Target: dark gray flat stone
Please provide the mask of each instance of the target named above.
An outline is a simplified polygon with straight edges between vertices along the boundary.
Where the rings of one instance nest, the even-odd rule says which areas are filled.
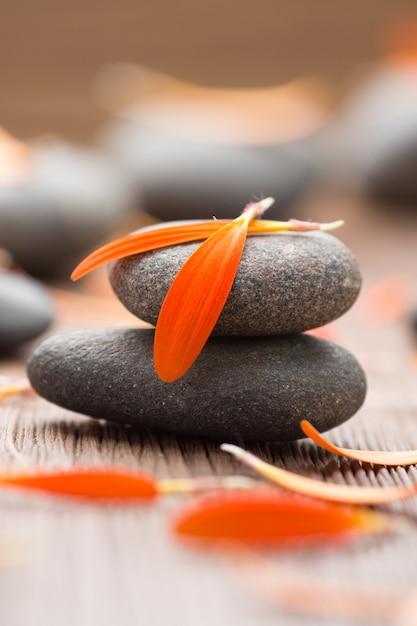
[[[360,290],[361,276],[358,263],[351,251],[337,237],[321,232],[283,233],[273,235],[248,237],[232,290],[213,333],[219,335],[255,336],[297,333],[324,325],[341,316],[352,306]],[[179,269],[200,244],[192,243],[163,249],[122,259],[110,265],[109,271],[111,284],[118,298],[135,316],[155,325],[164,298]]]
[[[46,288],[40,281],[17,273],[0,270],[0,354],[12,351],[28,341],[35,338],[45,331],[52,324],[53,314],[52,300]]]
[[[156,375],[153,364],[153,331],[146,329],[73,331],[47,339],[32,354],[28,366],[28,375],[35,390],[46,399],[68,409],[94,417],[133,425],[143,429],[161,429],[191,435],[199,435],[226,440],[288,441],[302,437],[298,422],[303,418],[311,420],[319,430],[326,431],[351,417],[363,403],[366,391],[365,376],[356,359],[339,345],[307,335],[266,338],[211,338],[193,366],[182,379],[173,383],[164,383]]]

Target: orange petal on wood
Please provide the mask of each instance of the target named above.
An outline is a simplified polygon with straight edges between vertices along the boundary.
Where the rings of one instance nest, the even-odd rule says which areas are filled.
[[[381,532],[390,527],[384,516],[364,508],[350,508],[337,504],[320,502],[261,489],[244,492],[233,492],[201,501],[184,511],[174,522],[174,533],[196,539],[225,542],[236,541],[257,545],[286,546],[301,542],[322,543],[349,538],[358,532]]]
[[[3,377],[0,376],[0,399],[2,399],[12,395],[23,394],[32,391],[31,385],[27,379],[18,380],[14,380],[6,378],[6,380],[3,380]]]
[[[274,466],[262,460],[258,457],[239,447],[231,444],[222,444],[221,449],[228,452],[263,476],[280,486],[300,494],[325,500],[342,503],[370,505],[385,504],[417,495],[417,483],[408,486],[386,487],[370,487],[330,483],[300,475]]]
[[[219,230],[228,222],[215,220],[206,222],[174,225],[162,228],[155,228],[137,233],[133,233],[117,239],[99,248],[84,259],[74,270],[71,275],[71,280],[77,280],[86,274],[102,265],[112,261],[132,255],[189,242],[203,240]]]
[[[19,473],[14,473],[0,475],[0,484],[27,489],[97,500],[152,500],[158,493],[155,481],[147,475],[136,472],[124,472],[117,469],[105,469],[88,468],[67,471]]]
[[[256,208],[249,210],[208,238],[191,256],[180,270],[169,289],[161,308],[156,326],[154,345],[154,356],[155,368],[160,378],[166,382],[173,382],[182,376],[191,366],[199,355],[219,317],[233,284],[246,240],[249,221],[256,215]]]
[[[356,460],[369,463],[393,466],[417,464],[417,450],[401,451],[384,451],[358,450],[339,447],[325,439],[311,423],[306,420],[301,420],[300,426],[305,435],[312,439],[316,444],[330,452],[342,456]]]

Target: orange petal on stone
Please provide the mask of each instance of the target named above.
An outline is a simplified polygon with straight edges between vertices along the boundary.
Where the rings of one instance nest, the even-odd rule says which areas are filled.
[[[75,268],[71,275],[71,280],[77,280],[91,271],[109,262],[132,255],[189,242],[203,240],[222,228],[227,222],[214,220],[200,223],[181,224],[160,228],[156,228],[124,236],[106,244],[90,254]]]
[[[263,476],[280,486],[300,494],[325,500],[349,504],[373,505],[390,503],[417,495],[417,482],[408,486],[384,487],[372,487],[330,483],[297,474],[274,466],[262,460],[258,457],[239,447],[231,444],[222,444],[221,449],[228,452]]]
[[[352,459],[369,463],[393,466],[417,464],[417,450],[399,451],[385,451],[357,450],[340,447],[326,440],[308,420],[301,420],[300,426],[305,435],[312,439],[316,444],[332,453]]]
[[[136,233],[132,233],[110,242],[104,245],[86,257],[72,272],[71,279],[75,281],[102,265],[115,260],[136,254],[143,253],[162,248],[206,239],[232,220],[212,220],[208,221],[186,223],[154,228]],[[302,222],[291,220],[287,222],[267,220],[254,220],[248,225],[248,234],[264,234],[292,230],[331,230],[342,225],[341,221],[325,224]]]
[[[254,208],[247,211],[212,235],[194,252],[181,269],[174,280],[166,296],[160,311],[156,326],[154,346],[154,356],[155,368],[160,378],[165,382],[172,382],[184,375],[199,355],[219,317],[233,284],[246,240],[249,222],[257,214]]]

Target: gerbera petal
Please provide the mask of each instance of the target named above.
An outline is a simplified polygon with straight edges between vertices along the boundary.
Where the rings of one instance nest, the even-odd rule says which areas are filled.
[[[108,262],[136,254],[193,241],[203,240],[219,230],[228,222],[214,220],[199,223],[181,224],[134,233],[124,236],[106,244],[90,254],[75,268],[71,275],[71,280],[77,280],[91,271]]]
[[[14,379],[7,377],[0,376],[0,399],[13,395],[20,394],[28,392],[32,390],[30,383],[28,379]]]
[[[42,471],[13,474],[14,473],[0,475],[0,484],[33,490],[42,491],[64,495],[76,496],[93,500],[104,499],[116,499],[120,500],[133,499],[153,499],[158,494],[155,481],[147,475],[136,472],[122,471],[116,468],[86,468],[66,471]]]
[[[311,423],[306,420],[301,420],[300,426],[306,436],[312,439],[316,444],[332,453],[352,459],[369,463],[393,466],[417,464],[417,450],[393,451],[384,451],[358,450],[345,448],[337,446],[323,437]]]
[[[200,492],[212,490],[225,490],[252,489],[258,482],[246,476],[208,476],[187,478],[163,479],[158,480],[150,475],[142,472],[125,470],[115,467],[104,467],[100,468],[86,467],[67,470],[35,470],[28,472],[10,473],[0,474],[0,485],[64,496],[75,497],[97,502],[104,501],[136,502],[145,500],[154,500],[158,495]]]
[[[302,498],[266,489],[258,489],[245,492],[232,492],[201,500],[184,510],[174,522],[174,532],[179,535],[210,541],[241,541],[249,544],[275,546],[285,546],[294,542],[325,543],[343,538],[352,538],[352,531],[382,532],[389,527],[388,519],[382,515],[363,507],[349,507],[338,504],[321,502],[308,498]]]
[[[213,234],[194,252],[181,269],[174,280],[166,296],[160,311],[156,327],[154,345],[154,359],[156,371],[161,379],[166,382],[173,382],[182,376],[192,365],[201,351],[218,319],[231,289],[245,244],[249,222],[273,202],[268,198],[256,204],[249,205],[242,215]]]
[[[285,488],[304,495],[334,502],[369,505],[385,504],[417,495],[417,482],[409,486],[385,487],[369,487],[330,483],[297,474],[274,466],[262,460],[258,457],[239,447],[231,444],[222,444],[221,449],[228,452],[263,476]]]
[[[225,225],[232,222],[229,220],[213,220],[211,221],[195,222],[187,224],[175,224],[171,226],[157,227],[153,229],[126,235],[110,242],[97,249],[85,258],[72,272],[71,279],[75,281],[97,268],[107,263],[121,258],[162,248],[205,239],[218,231]],[[292,230],[331,230],[342,225],[341,221],[323,224],[291,220],[286,222],[269,220],[253,220],[248,227],[248,234],[264,234]]]

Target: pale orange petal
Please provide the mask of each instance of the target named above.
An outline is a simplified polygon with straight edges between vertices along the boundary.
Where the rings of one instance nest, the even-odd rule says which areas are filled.
[[[274,466],[263,461],[258,457],[232,444],[222,444],[221,449],[231,454],[263,476],[285,488],[301,494],[335,502],[370,505],[385,504],[417,495],[417,483],[408,486],[388,487],[370,487],[330,483],[296,474]]]
[[[7,377],[4,378],[0,376],[0,399],[13,395],[26,393],[32,390],[29,380],[25,379],[19,380],[14,380]]]
[[[191,256],[180,270],[170,288],[161,308],[156,327],[154,349],[155,368],[160,378],[166,382],[173,382],[182,376],[192,365],[200,353],[219,317],[231,289],[245,244],[250,214],[246,213],[228,224],[206,240]]]
[[[311,423],[306,420],[301,420],[300,426],[306,436],[312,439],[316,444],[332,453],[356,460],[369,463],[393,466],[417,464],[417,450],[399,451],[382,451],[360,450],[350,449],[337,446],[324,438]]]

